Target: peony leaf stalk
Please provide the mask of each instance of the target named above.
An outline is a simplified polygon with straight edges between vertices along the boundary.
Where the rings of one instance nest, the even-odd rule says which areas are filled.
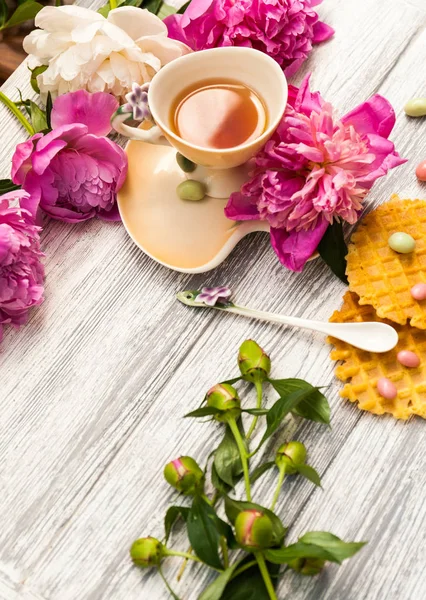
[[[21,124],[32,137],[35,133],[35,130],[31,124],[22,113],[14,102],[9,99],[4,93],[0,91],[0,100],[15,116]]]
[[[217,409],[218,413],[213,417],[217,420],[228,424],[235,439],[241,460],[243,470],[247,500],[251,502],[251,491],[250,478],[248,464],[248,455],[245,444],[238,426],[237,421],[241,415],[241,405],[237,390],[231,384],[222,383],[214,386],[210,389],[207,395],[207,406]]]

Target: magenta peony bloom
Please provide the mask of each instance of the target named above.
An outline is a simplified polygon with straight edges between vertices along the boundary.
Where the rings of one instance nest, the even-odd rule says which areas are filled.
[[[17,206],[9,206],[9,200],[28,200],[28,194],[21,190],[6,194],[0,197],[0,342],[3,335],[3,325],[9,323],[18,328],[27,321],[28,311],[31,307],[41,304],[43,300],[43,290],[44,268],[39,259],[44,256],[40,250],[39,237],[40,228],[35,226],[33,217],[29,212]]]
[[[110,118],[118,106],[118,102],[110,95],[102,92],[91,94],[83,90],[59,96],[55,101],[51,116],[53,130],[45,135],[38,133],[25,142],[18,145],[12,159],[12,179],[30,194],[31,200],[23,206],[34,213],[38,206],[53,218],[72,223],[83,221],[96,216],[106,220],[120,220],[116,203],[116,193],[124,182],[127,171],[127,158],[124,152],[117,144],[105,137],[111,129]]]
[[[334,30],[318,19],[318,14],[312,9],[323,0],[193,0],[183,15],[174,14],[164,20],[168,28],[169,37],[183,42],[195,50],[200,50],[224,46],[240,46],[251,47],[266,53],[278,62],[289,76],[295,73],[309,54],[313,44],[327,40],[333,35]]]
[[[316,249],[327,228],[335,219],[355,223],[359,216],[366,195],[376,180],[384,175],[391,169],[405,162],[397,153],[392,142],[387,139],[395,123],[395,115],[389,101],[377,94],[339,120],[333,114],[332,106],[324,101],[318,93],[310,93],[308,75],[299,90],[290,86],[288,106],[277,131],[255,158],[255,167],[248,182],[236,193],[232,194],[225,209],[226,217],[235,220],[267,220],[271,227],[271,243],[281,262],[291,270],[300,271]]]

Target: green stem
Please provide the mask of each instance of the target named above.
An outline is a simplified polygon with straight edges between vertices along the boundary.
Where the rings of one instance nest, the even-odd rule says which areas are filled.
[[[176,593],[173,590],[169,584],[162,571],[161,566],[158,566],[158,570],[161,577],[167,589],[171,595],[174,599],[175,600],[180,600]]]
[[[228,423],[231,430],[234,436],[239,452],[242,464],[244,476],[246,493],[248,501],[251,501],[251,492],[250,479],[248,465],[247,454],[245,446],[242,437],[235,419],[229,419]]]
[[[267,590],[270,598],[270,600],[278,600],[275,591],[264,557],[262,553],[255,553],[255,556]]]
[[[235,578],[242,573],[256,565],[257,563],[256,561],[252,561],[247,563],[235,571],[231,578],[231,580]]]
[[[187,560],[191,560],[197,562],[202,562],[199,558],[192,554],[188,552],[183,552],[167,549],[164,552],[165,556],[173,556],[185,558]]]
[[[257,403],[256,408],[260,409],[262,405],[262,383],[258,381],[254,382],[256,388],[257,394]],[[255,416],[253,419],[247,434],[246,437],[249,441],[257,424],[258,420],[258,416]]]
[[[10,100],[4,93],[0,91],[0,101],[13,113],[22,125],[32,137],[35,133],[34,129],[28,120],[24,116],[13,101]]]
[[[212,501],[204,494],[201,495],[201,496],[205,501],[205,502],[211,506],[212,506]]]
[[[229,566],[229,556],[227,543],[226,539],[222,536],[220,542],[221,547],[222,551],[224,564],[224,568],[227,569]]]
[[[117,0],[110,0],[110,9],[112,10],[117,8]]]
[[[285,466],[281,466],[279,471],[279,475],[276,488],[274,494],[270,510],[273,511],[277,502],[284,481],[285,475]]]

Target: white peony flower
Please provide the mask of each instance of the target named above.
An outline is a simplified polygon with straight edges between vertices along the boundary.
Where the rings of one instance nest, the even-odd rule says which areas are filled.
[[[72,91],[83,89],[93,92],[107,91],[121,98],[132,89],[132,83],[142,84],[151,80],[163,65],[191,51],[185,44],[168,38],[166,25],[156,16],[144,9],[133,7],[122,7],[110,11],[107,18],[92,10],[72,5],[56,7],[47,6],[38,13],[35,19],[36,29],[25,38],[23,44],[25,50],[29,55],[29,64],[30,68],[47,64],[47,69],[36,78],[42,95],[46,97],[49,90],[53,97]]]

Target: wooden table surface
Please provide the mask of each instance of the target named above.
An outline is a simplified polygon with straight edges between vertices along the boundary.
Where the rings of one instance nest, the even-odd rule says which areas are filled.
[[[205,275],[187,276],[162,268],[136,249],[121,225],[94,220],[76,225],[49,221],[41,237],[46,256],[46,300],[21,331],[7,330],[0,352],[0,600],[161,600],[168,597],[160,578],[132,567],[127,553],[135,537],[150,535],[162,537],[164,509],[177,498],[161,477],[164,463],[182,454],[190,454],[203,462],[221,436],[221,427],[182,419],[184,413],[197,406],[209,386],[236,373],[237,348],[245,338],[255,338],[271,355],[275,376],[304,378],[314,384],[327,386],[332,409],[332,428],[291,419],[281,434],[282,440],[294,436],[307,444],[311,462],[322,475],[323,490],[297,478],[285,485],[277,510],[290,530],[289,541],[308,530],[328,530],[347,540],[369,540],[367,547],[341,567],[330,566],[315,579],[289,574],[279,587],[279,598],[350,600],[418,600],[426,597],[425,422],[418,417],[407,423],[360,412],[355,406],[338,398],[339,384],[334,378],[329,349],[321,336],[209,311],[193,311],[174,300],[176,291],[211,284],[230,284],[240,303],[302,317],[327,319],[340,304],[344,286],[319,262],[310,263],[303,274],[292,274],[280,266],[264,233],[245,238],[222,266]],[[426,122],[406,118],[401,107],[411,96],[426,95],[426,8],[423,0],[325,0],[318,12],[337,31],[333,40],[316,48],[294,84],[308,71],[313,71],[312,84],[343,113],[378,91],[394,104],[398,119],[391,137],[400,153],[411,160],[377,183],[368,200],[373,205],[384,201],[395,191],[406,197],[426,197],[426,188],[415,181],[414,166],[426,156]],[[4,107],[0,107],[1,177],[9,176],[12,151],[27,136]],[[190,566],[177,589],[184,600],[195,600],[209,579],[206,570]],[[2,88],[15,99],[17,87],[30,96],[28,71],[23,64]],[[274,485],[273,474],[261,478],[253,491],[255,502],[269,503]],[[168,560],[165,571],[173,582],[179,564]],[[174,545],[184,550],[188,544],[181,535],[174,536]]]

